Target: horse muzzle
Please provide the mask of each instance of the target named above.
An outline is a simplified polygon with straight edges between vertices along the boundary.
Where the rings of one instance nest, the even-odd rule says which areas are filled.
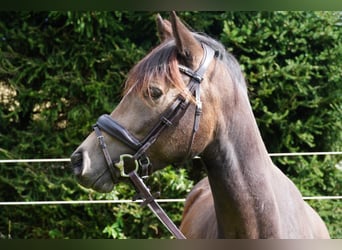
[[[84,187],[93,189],[99,192],[110,192],[118,181],[118,180],[114,181],[107,167],[106,167],[105,163],[101,164],[97,164],[92,161],[89,156],[89,152],[82,150],[76,150],[71,156],[71,165],[75,176],[78,182]]]

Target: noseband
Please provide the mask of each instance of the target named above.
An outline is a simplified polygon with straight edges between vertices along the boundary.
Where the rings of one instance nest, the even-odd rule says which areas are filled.
[[[125,162],[128,160],[134,160],[134,169],[137,173],[138,169],[142,177],[148,176],[150,163],[149,159],[145,154],[148,149],[165,129],[173,125],[179,121],[189,106],[190,101],[182,95],[180,93],[173,103],[161,116],[158,122],[145,137],[145,138],[141,141],[133,136],[130,132],[106,114],[99,117],[96,124],[93,127],[105,158],[114,183],[116,183],[120,177],[128,177],[128,173],[125,172]],[[196,72],[186,66],[178,65],[180,72],[190,77],[187,87],[190,93],[194,95],[196,102],[196,107],[192,135],[189,144],[188,152],[190,152],[194,139],[195,134],[199,127],[200,117],[202,110],[202,104],[200,98],[200,85],[207,69],[214,57],[218,56],[218,53],[209,46],[203,43],[202,44],[204,54],[201,62]],[[101,130],[123,143],[135,152],[135,155],[125,154],[121,155],[118,162],[113,163],[104,140]]]

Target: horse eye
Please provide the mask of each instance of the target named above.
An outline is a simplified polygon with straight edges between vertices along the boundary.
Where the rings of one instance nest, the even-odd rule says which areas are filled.
[[[149,89],[149,93],[152,99],[156,100],[160,98],[163,94],[162,90],[156,87],[150,87]]]

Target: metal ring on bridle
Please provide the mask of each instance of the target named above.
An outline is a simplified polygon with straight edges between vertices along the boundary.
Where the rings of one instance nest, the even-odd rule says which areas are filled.
[[[135,166],[133,170],[129,171],[131,172],[133,171],[137,172],[139,168],[139,164],[137,160],[134,159],[132,155],[128,154],[123,154],[121,155],[120,156],[120,161],[116,163],[115,162],[115,166],[119,169],[121,178],[122,177],[129,177],[128,173],[125,172],[125,164],[124,160],[125,158],[129,158],[134,161]]]

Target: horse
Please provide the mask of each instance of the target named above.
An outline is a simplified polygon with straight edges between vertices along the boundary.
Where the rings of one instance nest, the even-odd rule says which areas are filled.
[[[329,238],[328,230],[320,217],[303,199],[298,189],[271,161],[261,136],[249,101],[246,82],[239,64],[233,55],[227,52],[220,42],[206,35],[191,31],[180,19],[175,12],[171,12],[170,21],[157,16],[157,29],[162,41],[131,69],[126,80],[122,99],[110,115],[103,115],[99,117],[94,129],[71,155],[71,163],[78,182],[86,188],[91,188],[99,192],[110,192],[118,182],[124,181],[128,171],[135,171],[141,175],[148,175],[172,164],[178,165],[199,155],[206,169],[207,177],[196,185],[187,197],[180,229],[187,238]]]

